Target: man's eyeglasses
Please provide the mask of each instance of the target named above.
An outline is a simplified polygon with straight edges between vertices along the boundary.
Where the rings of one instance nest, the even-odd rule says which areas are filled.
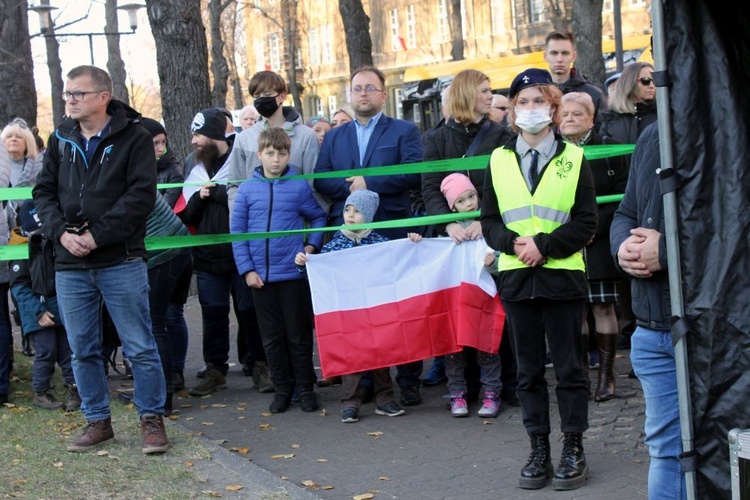
[[[364,92],[368,94],[372,94],[378,92],[382,92],[382,89],[380,89],[373,85],[368,85],[364,87],[363,86],[357,85],[350,90],[354,94],[360,94]]]
[[[105,91],[73,91],[75,92],[64,91],[61,95],[62,99],[66,102],[72,98],[77,101],[80,101],[84,99],[86,95],[100,93]]]
[[[650,85],[653,81],[653,79],[651,78],[645,77],[641,77],[643,78],[639,78],[639,82],[644,86],[646,86]]]

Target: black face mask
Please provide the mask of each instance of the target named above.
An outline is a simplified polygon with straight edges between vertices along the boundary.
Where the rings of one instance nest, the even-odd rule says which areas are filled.
[[[276,100],[278,96],[265,96],[254,99],[254,106],[260,115],[266,118],[268,118],[274,114],[278,110],[279,106]]]

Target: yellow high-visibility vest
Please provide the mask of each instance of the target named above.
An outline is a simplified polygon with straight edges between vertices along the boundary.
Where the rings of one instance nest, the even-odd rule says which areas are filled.
[[[493,178],[493,187],[495,191],[501,216],[506,227],[522,236],[533,236],[539,233],[550,233],[571,219],[570,213],[574,204],[583,155],[583,148],[570,144],[566,144],[564,150],[552,159],[538,184],[534,195],[530,193],[522,174],[514,151],[504,148],[496,148],[491,156],[490,165]],[[547,258],[547,262],[542,266],[547,268],[585,271],[582,250],[570,256],[560,259]],[[497,263],[499,272],[529,267],[515,256],[501,253]]]

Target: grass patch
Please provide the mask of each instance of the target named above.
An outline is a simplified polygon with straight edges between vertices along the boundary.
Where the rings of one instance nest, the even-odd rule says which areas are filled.
[[[0,454],[3,458],[0,467],[0,498],[84,498],[88,499],[125,498],[181,499],[218,497],[228,492],[213,492],[207,487],[206,480],[193,467],[198,461],[211,459],[212,451],[192,434],[171,425],[166,426],[172,447],[168,453],[161,455],[144,455],[141,451],[141,442],[137,413],[132,405],[123,405],[112,396],[111,410],[116,442],[89,453],[68,453],[65,445],[82,432],[85,421],[80,411],[67,413],[61,410],[51,411],[32,406],[31,372],[32,360],[16,351],[12,379],[9,405],[0,408]],[[54,395],[64,402],[66,397],[59,368],[53,377]]]

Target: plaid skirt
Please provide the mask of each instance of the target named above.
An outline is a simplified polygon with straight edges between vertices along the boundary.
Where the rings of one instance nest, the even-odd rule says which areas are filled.
[[[618,294],[619,280],[603,280],[599,281],[589,281],[588,296],[588,303],[592,304],[611,303],[616,303],[618,299]]]

